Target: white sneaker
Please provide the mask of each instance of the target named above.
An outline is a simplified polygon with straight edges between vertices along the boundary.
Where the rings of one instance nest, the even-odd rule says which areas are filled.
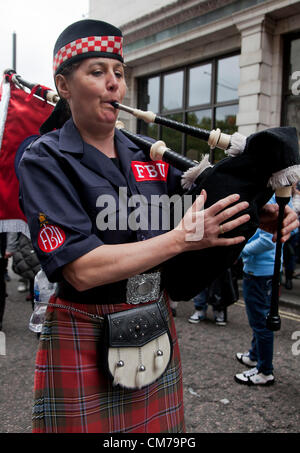
[[[188,322],[193,323],[198,323],[206,318],[206,311],[204,310],[196,310],[190,317],[188,320]]]
[[[265,375],[263,373],[259,372],[257,368],[256,367],[241,373],[235,375],[235,380],[237,383],[249,385],[270,385],[274,384],[275,380],[274,376],[273,374]]]
[[[227,324],[225,316],[225,312],[223,311],[214,311],[214,315],[215,323],[216,325],[225,326]]]
[[[27,286],[24,282],[20,282],[17,288],[17,291],[20,292],[25,292],[27,290]]]
[[[256,367],[257,363],[257,361],[252,361],[249,356],[249,352],[245,352],[245,353],[238,352],[236,355],[236,359],[241,363],[251,368],[254,367]]]

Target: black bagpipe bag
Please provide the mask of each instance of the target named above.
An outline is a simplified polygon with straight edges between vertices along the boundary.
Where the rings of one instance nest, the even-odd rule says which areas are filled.
[[[237,156],[224,158],[212,167],[206,168],[195,181],[194,186],[187,192],[195,197],[200,194],[202,189],[206,189],[207,195],[206,208],[223,198],[231,194],[238,193],[241,201],[248,201],[249,207],[243,212],[250,215],[250,221],[223,235],[226,237],[245,236],[245,242],[232,246],[219,246],[180,254],[165,263],[163,274],[164,285],[173,301],[189,300],[209,285],[223,272],[234,264],[239,257],[247,241],[252,237],[259,225],[259,214],[262,208],[270,199],[276,188],[292,184],[300,179],[300,166],[298,138],[296,129],[292,127],[279,127],[268,129],[252,134],[247,138],[244,151]]]

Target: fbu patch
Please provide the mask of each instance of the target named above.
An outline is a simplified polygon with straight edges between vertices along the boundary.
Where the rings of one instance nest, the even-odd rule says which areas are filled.
[[[148,162],[132,161],[131,163],[131,167],[136,180],[137,181],[166,181],[168,172],[169,164],[162,161],[152,161]]]
[[[48,253],[53,251],[62,245],[65,241],[65,234],[63,230],[57,226],[48,224],[43,226],[40,230],[38,237],[38,245],[40,249],[44,252]]]

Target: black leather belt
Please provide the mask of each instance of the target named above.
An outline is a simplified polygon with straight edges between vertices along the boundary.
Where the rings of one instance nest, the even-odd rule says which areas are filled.
[[[56,294],[59,298],[67,300],[74,303],[83,304],[105,304],[126,303],[126,302],[135,304],[139,302],[139,296],[137,295],[140,291],[141,295],[140,302],[147,302],[147,290],[150,296],[156,294],[153,287],[153,280],[152,276],[156,273],[162,270],[159,268],[154,268],[140,275],[132,277],[132,279],[128,279],[113,283],[92,288],[83,292],[78,291],[66,281],[64,280],[58,283],[56,291]],[[161,278],[158,290],[161,291],[163,286]],[[151,278],[147,278],[147,274],[151,274]]]

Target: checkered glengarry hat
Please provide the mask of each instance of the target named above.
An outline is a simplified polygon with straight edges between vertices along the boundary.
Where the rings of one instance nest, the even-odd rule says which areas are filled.
[[[53,66],[54,76],[62,71],[67,64],[74,63],[86,58],[97,57],[96,56],[117,59],[123,63],[123,59],[122,40],[123,42],[122,32],[116,27],[108,23],[98,20],[86,19],[74,23],[67,27],[60,35],[57,40],[54,48],[53,61]]]

